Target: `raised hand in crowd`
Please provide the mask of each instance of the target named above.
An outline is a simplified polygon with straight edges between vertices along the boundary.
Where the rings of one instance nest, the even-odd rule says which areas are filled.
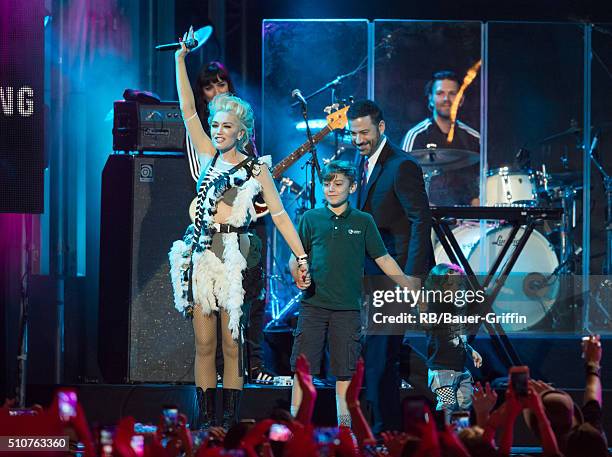
[[[296,361],[296,375],[301,391],[302,397],[298,411],[296,415],[296,420],[302,424],[307,425],[311,423],[312,417],[317,396],[316,390],[312,381],[312,377],[310,373],[310,364],[304,355],[300,354]]]
[[[52,416],[58,418],[64,425],[65,430],[70,436],[71,440],[80,441],[85,447],[84,457],[95,456],[95,449],[93,439],[85,413],[80,403],[76,401],[77,395],[75,390],[71,389],[59,389],[54,396],[54,399],[49,410]],[[73,398],[75,402],[73,411],[67,414],[60,405],[59,399],[62,395]]]
[[[557,443],[557,441],[548,418],[545,411],[540,394],[536,392],[533,388],[528,388],[528,397],[523,401],[523,405],[534,413],[538,422],[538,430],[543,450],[543,456],[555,456],[559,454],[559,449]]]
[[[536,393],[540,395],[544,392],[549,390],[553,390],[554,388],[553,386],[540,380],[529,379],[529,387],[533,389]]]
[[[585,361],[586,377],[586,381],[584,397],[584,404],[592,400],[597,401],[601,407],[602,405],[602,393],[601,382],[599,377],[600,367],[600,363],[602,355],[602,347],[599,335],[591,335],[591,336],[583,338],[582,345],[582,356]]]
[[[182,456],[193,456],[193,440],[190,431],[187,426],[187,417],[183,414],[178,415],[177,427],[169,438],[166,448],[168,456],[173,457],[181,455]]]
[[[267,435],[271,426],[275,421],[272,419],[266,419],[257,423],[247,432],[240,445],[247,455],[255,457],[257,456],[256,448],[269,441]]]
[[[485,384],[484,389],[480,382],[476,382],[474,392],[472,398],[472,405],[474,409],[476,417],[476,425],[485,428],[488,421],[490,413],[495,406],[498,398],[497,393],[493,390],[488,382]]]
[[[400,457],[402,454],[407,443],[414,437],[408,433],[395,431],[390,431],[388,432],[382,432],[381,435],[384,444],[390,457]]]
[[[356,368],[346,392],[346,398],[347,406],[351,419],[352,428],[359,444],[360,448],[366,445],[371,445],[377,443],[371,429],[364,416],[360,406],[359,396],[361,392],[365,367],[363,358],[359,358]]]
[[[495,432],[501,429],[501,437],[499,449],[502,455],[509,455],[512,444],[513,436],[513,428],[517,417],[521,412],[523,407],[520,401],[516,396],[511,385],[509,385],[506,394],[504,403],[497,409],[490,414],[489,420],[485,427],[484,440],[495,445]]]

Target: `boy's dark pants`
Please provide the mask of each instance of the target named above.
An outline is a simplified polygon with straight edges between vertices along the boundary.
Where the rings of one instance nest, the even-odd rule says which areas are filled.
[[[326,342],[329,344],[330,362],[330,373],[341,381],[350,380],[355,370],[357,361],[361,351],[361,325],[360,310],[333,310],[301,303],[297,326],[294,332],[295,336],[291,358],[291,369],[295,373],[295,363],[298,356],[302,353],[306,356],[310,364],[312,375],[319,375]]]

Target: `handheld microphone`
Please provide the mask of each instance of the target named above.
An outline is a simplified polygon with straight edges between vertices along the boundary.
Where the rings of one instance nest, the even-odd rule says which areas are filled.
[[[181,48],[181,42],[176,42],[172,43],[158,45],[154,48],[158,51],[173,51],[177,50]],[[185,46],[190,50],[198,47],[199,43],[196,39],[188,40],[184,42]]]
[[[304,106],[308,105],[306,100],[299,89],[294,89],[291,93],[292,98],[295,98]]]
[[[205,26],[193,32],[193,38],[184,42],[185,46],[190,50],[193,51],[201,46],[209,39],[212,34],[213,30],[212,26]],[[181,48],[181,42],[174,42],[176,43],[171,43],[159,45],[154,48],[158,51],[173,51],[177,50]]]

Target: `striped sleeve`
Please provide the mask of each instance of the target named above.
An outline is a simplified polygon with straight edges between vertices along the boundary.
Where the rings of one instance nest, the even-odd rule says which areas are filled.
[[[427,130],[431,124],[431,119],[425,119],[425,120],[416,125],[408,131],[405,135],[401,145],[402,149],[407,152],[411,152],[413,148],[416,137]]]
[[[188,133],[186,131],[186,144],[187,158],[188,158],[191,175],[195,182],[197,182],[199,178],[200,174],[200,166],[199,157],[191,140]]]
[[[472,136],[480,140],[480,135],[478,131],[470,127],[466,124],[460,121],[457,121],[457,123],[458,127],[465,131]]]

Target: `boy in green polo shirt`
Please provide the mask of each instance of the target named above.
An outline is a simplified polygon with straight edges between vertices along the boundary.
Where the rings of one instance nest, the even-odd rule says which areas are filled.
[[[329,344],[331,374],[336,377],[336,400],[338,425],[350,425],[350,416],[346,404],[345,395],[361,351],[361,320],[360,316],[362,284],[366,254],[373,258],[384,273],[402,286],[411,288],[414,284],[404,273],[394,259],[388,254],[371,214],[350,207],[348,200],[350,195],[356,191],[356,169],[347,161],[332,161],[325,168],[323,173],[324,193],[327,205],[307,211],[300,221],[298,232],[310,263],[308,276],[304,277],[298,268],[298,260],[292,256],[289,262],[290,269],[298,287],[305,290],[301,302],[290,365],[295,373],[296,358],[303,353],[310,363],[311,375],[318,375],[326,340]],[[293,384],[291,409],[293,414],[297,413],[302,395],[296,378]]]

